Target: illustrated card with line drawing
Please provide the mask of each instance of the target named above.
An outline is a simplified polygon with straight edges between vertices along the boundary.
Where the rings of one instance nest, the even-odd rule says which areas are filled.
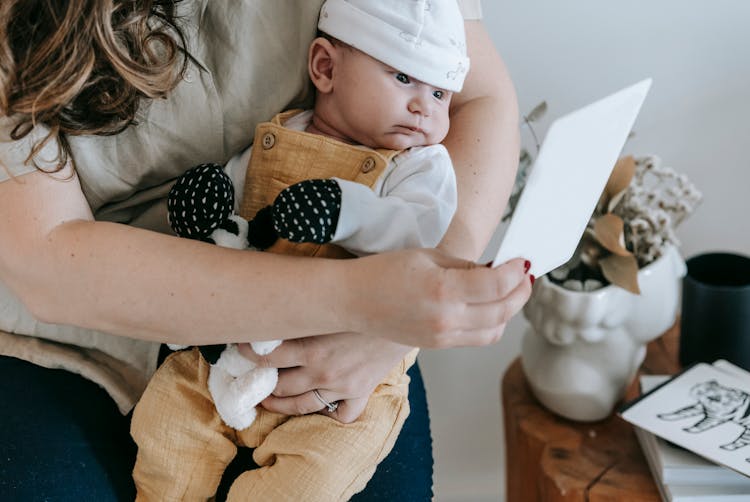
[[[619,413],[624,419],[665,439],[683,447],[719,464],[724,465],[750,477],[750,374],[722,360],[720,364],[712,365],[699,363],[684,371],[657,388],[625,406]]]

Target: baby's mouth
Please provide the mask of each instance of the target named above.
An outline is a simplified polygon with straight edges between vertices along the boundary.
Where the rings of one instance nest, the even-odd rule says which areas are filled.
[[[419,127],[404,125],[399,125],[398,128],[405,129],[413,133],[418,133],[422,134],[425,132]]]

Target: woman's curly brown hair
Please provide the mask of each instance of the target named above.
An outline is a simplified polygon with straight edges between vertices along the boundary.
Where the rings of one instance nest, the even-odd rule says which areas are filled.
[[[29,134],[36,124],[44,124],[50,133],[34,147],[26,162],[31,162],[47,142],[56,141],[59,146],[56,171],[62,169],[72,155],[67,137],[73,135],[108,135],[117,134],[134,122],[134,117],[142,99],[163,97],[175,87],[185,69],[187,56],[184,37],[176,21],[175,4],[180,0],[0,0],[0,115],[18,118],[10,137],[16,141]]]

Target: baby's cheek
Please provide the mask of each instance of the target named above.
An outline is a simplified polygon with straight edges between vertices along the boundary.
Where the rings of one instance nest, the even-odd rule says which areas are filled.
[[[450,123],[448,118],[446,116],[445,119],[440,121],[435,127],[429,138],[429,144],[435,144],[439,143],[443,141],[447,135],[449,128]]]

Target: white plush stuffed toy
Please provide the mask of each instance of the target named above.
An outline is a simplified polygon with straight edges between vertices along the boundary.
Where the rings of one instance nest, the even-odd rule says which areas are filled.
[[[281,192],[273,204],[262,209],[249,221],[234,213],[234,187],[229,177],[218,164],[202,164],[191,169],[179,177],[168,196],[168,215],[170,225],[177,235],[236,249],[263,250],[269,247],[280,237],[299,242],[329,242],[336,228],[342,192],[335,180],[308,180],[291,186]],[[211,365],[208,387],[218,412],[225,423],[236,430],[243,430],[251,425],[256,415],[256,406],[274,390],[279,375],[276,368],[260,368],[240,354],[235,344],[199,347],[203,355]],[[305,229],[296,224],[297,219],[309,221],[305,213],[315,207],[326,207],[334,213],[331,218]],[[281,344],[280,340],[251,342],[253,350],[260,355],[268,354]],[[308,201],[302,209],[294,200],[303,198]],[[186,346],[170,344],[172,350],[183,350]]]

